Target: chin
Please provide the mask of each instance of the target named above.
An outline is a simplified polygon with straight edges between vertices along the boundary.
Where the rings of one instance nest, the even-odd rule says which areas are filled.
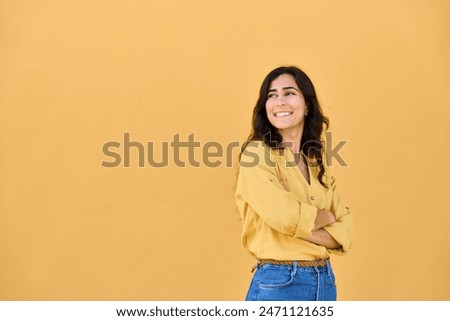
[[[278,125],[279,124],[275,125],[274,126],[274,127],[280,130],[292,128],[292,127],[294,127],[289,124],[282,124]]]

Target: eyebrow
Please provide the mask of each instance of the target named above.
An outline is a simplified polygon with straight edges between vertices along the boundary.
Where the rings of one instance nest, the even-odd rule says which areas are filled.
[[[282,90],[286,90],[293,89],[299,92],[300,92],[300,90],[294,87],[290,86],[288,87],[283,87]],[[272,92],[277,91],[276,89],[271,89],[267,92]]]

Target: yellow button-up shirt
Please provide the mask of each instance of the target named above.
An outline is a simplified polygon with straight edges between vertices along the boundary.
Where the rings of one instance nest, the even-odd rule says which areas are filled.
[[[235,199],[243,221],[242,240],[243,247],[251,253],[255,258],[264,259],[287,260],[311,260],[328,258],[330,253],[344,254],[351,248],[353,236],[353,221],[350,209],[344,205],[337,192],[335,179],[331,176],[327,170],[324,176],[328,189],[321,185],[317,177],[317,169],[309,165],[310,185],[299,169],[295,161],[293,152],[289,148],[281,149],[271,149],[261,141],[253,141],[248,144],[241,156],[235,195]],[[336,216],[336,222],[323,228],[342,246],[336,249],[328,249],[305,240],[312,232],[318,208],[329,210]]]

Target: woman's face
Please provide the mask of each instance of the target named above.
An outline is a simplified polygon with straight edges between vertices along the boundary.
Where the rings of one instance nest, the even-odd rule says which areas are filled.
[[[282,74],[271,82],[266,103],[266,110],[269,121],[275,128],[279,129],[280,133],[284,132],[287,130],[298,130],[303,131],[305,112],[307,107],[302,93],[297,85],[294,77],[289,74]]]

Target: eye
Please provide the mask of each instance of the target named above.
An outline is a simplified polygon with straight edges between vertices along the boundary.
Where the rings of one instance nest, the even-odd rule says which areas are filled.
[[[285,94],[286,96],[291,95],[295,95],[297,94],[293,91],[290,91]]]
[[[269,99],[274,98],[276,95],[273,93],[269,93],[267,97]]]

